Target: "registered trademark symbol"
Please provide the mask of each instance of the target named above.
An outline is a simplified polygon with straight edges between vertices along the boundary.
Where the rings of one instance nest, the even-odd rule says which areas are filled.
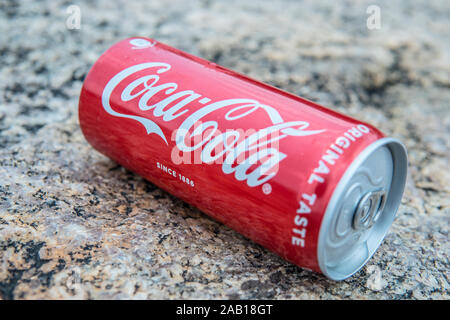
[[[271,185],[269,183],[265,183],[262,187],[262,189],[263,193],[267,195],[271,193],[272,189]]]

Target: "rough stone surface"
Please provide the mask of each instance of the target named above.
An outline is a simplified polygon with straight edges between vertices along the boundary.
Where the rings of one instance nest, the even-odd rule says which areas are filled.
[[[450,176],[449,172],[450,140],[450,66],[449,49],[450,7],[445,1],[330,1],[326,3],[315,1],[175,1],[15,1],[0,0],[0,299],[65,298],[145,298],[171,298],[380,299],[449,299],[449,250]],[[321,275],[295,267],[97,153],[85,141],[78,125],[77,104],[82,81],[90,67],[103,51],[120,39],[138,35],[151,37],[373,124],[389,135],[403,140],[409,151],[409,174],[405,194],[395,222],[381,247],[367,265],[353,277],[341,282],[330,281]],[[366,26],[367,8],[372,3],[381,7],[381,30],[369,30]],[[70,4],[80,5],[81,30],[66,29],[67,9]]]

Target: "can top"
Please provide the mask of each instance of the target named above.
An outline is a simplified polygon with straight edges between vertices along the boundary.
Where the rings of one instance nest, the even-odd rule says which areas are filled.
[[[321,271],[330,278],[336,280],[342,280],[357,272],[370,258],[379,246],[393,221],[401,200],[405,185],[407,168],[407,157],[406,150],[402,143],[392,138],[383,138],[373,143],[361,152],[348,168],[340,180],[328,204],[319,233],[318,252],[318,260]]]

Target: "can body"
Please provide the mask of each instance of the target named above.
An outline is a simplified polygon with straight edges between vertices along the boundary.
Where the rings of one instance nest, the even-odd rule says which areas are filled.
[[[302,267],[323,272],[318,256],[319,236],[325,213],[338,184],[351,164],[366,149],[383,138],[383,134],[374,127],[257,81],[153,40],[144,38],[132,38],[117,43],[102,55],[86,77],[80,97],[79,116],[82,132],[95,149],[172,194],[197,207],[204,212],[286,259]]]

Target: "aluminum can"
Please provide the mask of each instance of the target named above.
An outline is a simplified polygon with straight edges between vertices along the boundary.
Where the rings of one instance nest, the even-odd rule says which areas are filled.
[[[407,168],[406,150],[399,141],[386,137],[375,127],[220,66],[171,47],[152,39],[137,37],[120,41],[105,52],[92,67],[85,79],[79,99],[79,122],[85,138],[98,151],[177,197],[195,206],[207,214],[298,266],[320,272],[335,280],[345,279],[359,270],[376,251],[393,221],[403,193]]]

